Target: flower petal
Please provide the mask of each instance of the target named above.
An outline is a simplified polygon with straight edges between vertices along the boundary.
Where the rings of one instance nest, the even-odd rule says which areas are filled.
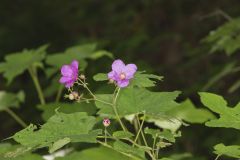
[[[123,70],[124,74],[125,72],[126,78],[126,79],[130,79],[133,78],[134,75],[137,70],[137,66],[134,64],[129,64],[125,66]]]
[[[115,75],[114,71],[112,71],[108,73],[108,79],[114,79],[114,73]]]
[[[117,81],[117,85],[121,88],[127,87],[129,84],[129,80],[125,79],[126,80],[123,80],[119,81],[121,80]]]
[[[66,83],[65,82],[65,87],[68,88],[72,87],[74,83],[74,81],[70,81]]]
[[[79,62],[77,60],[73,60],[71,64],[71,66],[77,70],[78,70]]]
[[[70,77],[66,77],[64,76],[60,78],[59,82],[63,84],[64,84],[72,80],[72,78]]]
[[[61,69],[61,74],[64,76],[71,77],[73,73],[72,67],[68,65],[63,65]]]
[[[124,69],[125,65],[122,60],[118,59],[119,60],[115,60],[112,65],[112,70],[116,72],[117,74],[121,74],[122,70]]]

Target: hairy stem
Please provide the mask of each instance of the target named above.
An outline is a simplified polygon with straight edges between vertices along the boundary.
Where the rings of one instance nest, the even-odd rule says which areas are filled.
[[[107,137],[106,138],[115,140],[121,140],[119,139],[124,140],[125,140],[133,144],[139,148],[143,147],[142,146],[136,143],[132,140],[128,138],[120,138],[120,139],[110,136]],[[146,151],[147,154],[154,160],[155,160],[154,156],[152,155],[150,151]],[[106,136],[97,136],[97,138],[105,138],[105,137]]]
[[[106,145],[107,143],[107,130],[105,126],[104,132],[105,140]]]
[[[138,125],[140,126],[140,129],[139,129],[141,133],[145,146],[149,147],[148,146],[148,145],[144,134],[142,130],[143,125],[145,120],[145,115],[144,113],[143,119],[141,124],[140,125],[140,121],[137,115],[136,119],[137,118]]]
[[[141,160],[141,159],[130,154],[116,150],[111,146],[107,144],[100,141],[97,141],[98,143],[108,148],[110,148],[124,155],[134,159],[137,160]]]
[[[16,114],[11,110],[11,109],[7,108],[4,110],[11,116],[13,116],[11,117],[17,121],[15,122],[17,122],[24,128],[28,127],[27,126],[27,124]]]
[[[63,85],[60,85],[58,89],[57,95],[55,101],[55,102],[59,102],[62,94],[63,89],[64,89]]]
[[[113,110],[115,114],[117,119],[121,126],[124,131],[128,131],[127,130],[125,126],[121,120],[120,116],[119,115],[117,110],[116,103],[120,90],[120,88],[118,88],[116,94],[116,95],[113,100]]]
[[[219,155],[213,160],[218,160],[221,155]]]
[[[39,99],[41,104],[45,104],[45,100],[42,89],[39,82],[36,69],[34,68],[29,68],[28,70],[33,81],[38,94]]]
[[[136,135],[138,133],[139,129],[140,126],[138,124],[136,119],[136,115],[135,114],[133,121],[133,123]],[[140,139],[137,139],[137,143],[141,145],[142,144]]]
[[[156,139],[158,138],[154,137],[153,145],[152,148],[153,154],[155,157],[154,149],[155,151]]]

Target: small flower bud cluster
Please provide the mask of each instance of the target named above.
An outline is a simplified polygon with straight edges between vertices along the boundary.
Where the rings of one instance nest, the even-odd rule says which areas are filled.
[[[75,100],[79,101],[80,99],[80,98],[79,94],[75,91],[72,92],[68,95],[64,96],[70,100]]]

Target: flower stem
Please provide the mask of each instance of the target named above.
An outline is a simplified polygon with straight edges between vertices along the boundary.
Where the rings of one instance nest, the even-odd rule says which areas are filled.
[[[40,103],[44,105],[45,104],[45,100],[42,89],[41,88],[38,78],[37,73],[35,68],[29,68],[28,70],[33,81],[37,91],[40,102]]]
[[[152,148],[153,154],[155,157],[154,149],[155,151],[156,139],[158,138],[154,137],[153,145]]]
[[[106,145],[107,143],[107,130],[105,126],[104,132],[105,140]]]
[[[136,143],[132,140],[128,138],[120,138],[120,139],[110,136],[107,137],[106,138],[115,140],[121,140],[119,139],[125,140],[133,144],[139,148],[143,147],[142,146]],[[153,155],[152,155],[150,151],[146,151],[148,155],[153,159],[151,160],[156,160]],[[111,146],[100,141],[98,141],[98,143],[101,142],[100,144],[108,145],[108,146],[113,147]],[[97,138],[105,138],[105,137],[106,136],[97,136]]]
[[[136,119],[136,115],[135,114],[133,121],[133,123],[136,135],[138,133],[139,129],[140,126],[138,124]],[[142,144],[140,139],[137,139],[137,143],[141,145]]]
[[[134,142],[136,142],[137,141],[139,136],[142,131],[143,126],[145,117],[144,115],[144,118],[141,124],[140,123],[138,117],[138,115],[137,115],[135,116],[139,125],[140,126],[135,139]],[[145,144],[147,147],[146,143]],[[143,137],[143,139],[144,139],[144,138]]]
[[[219,155],[213,160],[218,160],[221,155]]]
[[[59,86],[57,94],[55,101],[55,102],[59,102],[59,101],[61,97],[62,92],[64,88],[62,84],[61,86]]]
[[[28,127],[27,126],[27,124],[16,114],[11,110],[11,109],[7,108],[4,110],[11,116],[13,116],[11,117],[17,121],[15,122],[17,122],[24,128]]]
[[[120,90],[120,88],[118,88],[116,94],[116,95],[113,100],[113,110],[116,116],[116,117],[120,124],[123,130],[123,131],[127,131],[126,127],[125,126],[121,120],[120,116],[119,115],[116,107],[116,103]]]
[[[148,146],[148,145],[144,134],[142,130],[143,125],[145,120],[145,115],[144,113],[143,119],[141,124],[140,125],[140,121],[137,115],[137,117],[136,117],[138,124],[140,127],[139,129],[141,133],[145,146],[149,147]]]

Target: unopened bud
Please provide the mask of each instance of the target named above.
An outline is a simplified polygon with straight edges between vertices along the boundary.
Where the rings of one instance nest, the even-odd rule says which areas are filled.
[[[68,97],[70,100],[74,100],[74,95],[72,93],[68,95]]]
[[[109,119],[108,118],[104,118],[103,121],[103,125],[106,127],[108,127],[110,124],[111,123]]]
[[[114,82],[114,80],[113,79],[109,79],[109,84],[113,84]]]
[[[86,76],[85,78],[85,75],[81,74],[80,77],[80,79],[85,80]]]
[[[69,94],[68,98],[71,100],[78,100],[79,98],[79,94],[77,92],[73,91],[73,92]]]

